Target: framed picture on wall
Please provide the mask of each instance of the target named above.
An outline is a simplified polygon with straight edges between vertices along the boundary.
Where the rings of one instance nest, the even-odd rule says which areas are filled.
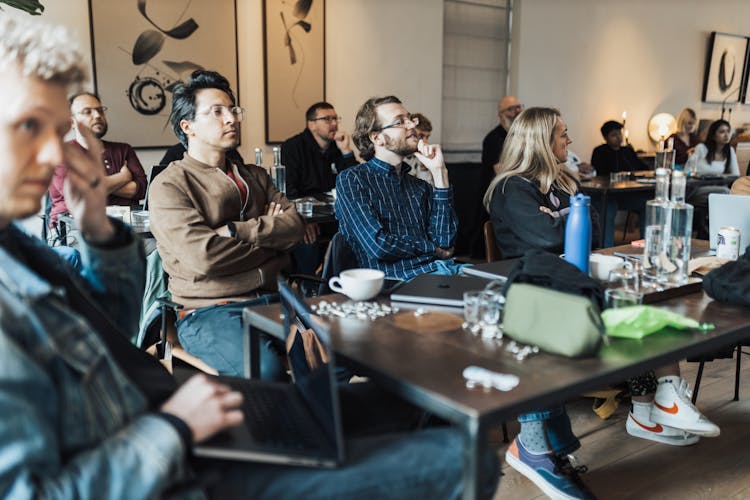
[[[265,127],[267,143],[280,143],[304,129],[305,125],[304,114],[308,107],[317,102],[325,100],[325,0],[263,0],[265,88]]]
[[[748,38],[744,36],[712,32],[709,44],[709,50],[704,75],[704,81],[702,97],[702,102],[726,103],[742,101],[745,91],[745,77],[748,53]]]
[[[108,139],[129,143],[135,147],[166,147],[178,142],[169,122],[172,92],[175,84],[186,80],[195,69],[215,70],[227,78],[238,100],[238,81],[235,0],[190,1],[186,2],[145,0],[131,1],[89,0],[91,38],[95,88],[107,110],[107,119],[109,126]]]

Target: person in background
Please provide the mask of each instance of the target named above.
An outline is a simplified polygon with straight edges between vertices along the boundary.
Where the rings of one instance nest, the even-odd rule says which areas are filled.
[[[696,132],[698,124],[697,116],[694,110],[690,108],[685,108],[679,114],[677,120],[677,131],[669,137],[673,140],[673,147],[675,151],[675,165],[685,166],[688,158],[693,152],[695,148],[700,142],[699,138]]]
[[[717,120],[710,124],[707,132],[705,141],[697,145],[694,151],[690,157],[690,161],[695,161],[697,166],[696,173],[700,174],[717,175],[724,174],[739,175],[739,168],[736,154],[730,143],[732,135],[731,130],[731,125],[725,120]]]
[[[430,184],[433,185],[433,178],[430,172],[413,154],[404,158],[404,163],[410,167],[409,174]],[[431,123],[427,117],[420,113],[415,113],[411,116],[419,121],[416,130],[419,139],[427,143],[431,135],[433,128]]]
[[[350,134],[344,130],[339,129],[341,118],[329,102],[317,102],[309,107],[305,113],[306,127],[302,132],[286,140],[281,146],[281,160],[286,169],[286,196],[291,199],[308,196],[324,200],[327,193],[335,187],[336,177],[338,173],[358,163],[352,150]],[[292,259],[295,272],[306,274],[313,274],[322,262],[325,248],[318,240],[319,235],[329,238],[337,231],[336,223],[322,224],[314,223],[305,223],[305,235],[303,241],[292,252]]]
[[[592,153],[591,164],[596,171],[601,176],[608,176],[612,172],[624,172],[642,170],[647,170],[648,166],[638,158],[632,146],[628,144],[623,146],[623,135],[622,131],[623,127],[622,123],[610,120],[604,123],[600,129],[602,135],[605,141],[605,143],[595,148]]]
[[[145,172],[134,150],[129,144],[102,140],[108,130],[107,118],[105,113],[107,109],[96,94],[89,92],[82,92],[74,95],[69,99],[71,113],[74,118],[72,122],[76,137],[70,143],[82,149],[90,149],[90,142],[102,141],[103,149],[103,159],[107,174],[102,181],[108,194],[107,205],[137,206],[145,194],[147,183]],[[56,169],[50,189],[50,196],[52,200],[52,207],[50,215],[50,224],[55,223],[59,214],[68,213],[63,190],[64,181],[67,175],[67,165],[61,164]],[[79,122],[93,131],[94,137],[88,141],[79,130]]]
[[[483,192],[494,177],[499,167],[499,161],[507,133],[514,120],[523,110],[523,106],[515,96],[509,95],[500,99],[497,104],[497,112],[499,124],[485,136],[482,145],[482,155],[481,157],[482,169],[480,177],[480,188]]]
[[[462,434],[448,427],[357,436],[347,440],[347,462],[334,470],[194,457],[192,448],[220,431],[243,424],[242,395],[212,377],[197,374],[180,386],[158,361],[126,340],[137,328],[138,304],[143,291],[144,257],[138,238],[120,221],[107,218],[102,147],[79,121],[80,130],[91,146],[87,151],[62,142],[72,118],[66,102],[67,87],[83,82],[86,63],[72,38],[64,30],[0,15],[0,147],[4,160],[0,167],[0,365],[0,490],[5,498],[73,498],[88,499],[147,498],[286,499],[309,498],[460,498],[462,491]],[[77,275],[39,240],[24,233],[16,222],[37,213],[56,166],[64,161],[70,167],[64,188],[69,209],[81,228],[84,272]],[[488,482],[478,487],[483,498],[492,498],[499,474],[494,450],[482,456]],[[373,414],[383,409],[375,404]],[[365,397],[362,406],[373,402]]]
[[[719,175],[726,174],[739,176],[739,168],[736,153],[730,143],[732,134],[730,124],[724,120],[717,120],[710,124],[707,132],[705,141],[697,145],[688,160],[689,164],[695,165],[695,173],[699,175]],[[695,206],[693,225],[693,231],[697,238],[708,239],[709,235],[709,212],[708,199],[709,195],[714,193],[725,194],[731,191],[724,186],[713,186],[709,185],[698,187],[688,194],[687,202]]]

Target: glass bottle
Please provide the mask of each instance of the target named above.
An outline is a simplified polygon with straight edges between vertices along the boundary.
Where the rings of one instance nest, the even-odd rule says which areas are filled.
[[[662,276],[660,281],[670,285],[677,286],[687,283],[689,274],[688,268],[691,251],[692,223],[694,207],[685,201],[686,183],[686,177],[684,172],[675,170],[672,174],[671,193],[671,199],[665,211],[662,248],[664,255],[661,272]]]
[[[274,161],[272,166],[271,175],[276,189],[284,195],[286,194],[286,175],[285,166],[281,162],[281,154],[280,147],[274,145],[273,150]]]
[[[254,149],[255,157],[255,165],[256,165],[263,168],[263,153],[261,148],[257,147]]]
[[[570,197],[570,207],[571,209],[566,221],[564,246],[565,256],[565,260],[573,264],[588,276],[589,270],[589,260],[591,248],[592,233],[590,215],[590,197],[579,193]]]
[[[645,223],[645,240],[643,264],[643,276],[646,282],[655,282],[659,280],[662,249],[662,242],[666,213],[669,203],[669,170],[665,168],[656,168],[655,173],[655,198],[646,202]]]

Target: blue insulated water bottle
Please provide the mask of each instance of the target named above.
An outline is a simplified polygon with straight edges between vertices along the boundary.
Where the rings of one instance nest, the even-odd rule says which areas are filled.
[[[590,197],[582,194],[578,194],[570,197],[570,212],[567,218],[565,230],[565,240],[564,245],[565,259],[577,267],[583,272],[588,275],[589,271],[589,259],[591,248],[592,231],[590,217]]]

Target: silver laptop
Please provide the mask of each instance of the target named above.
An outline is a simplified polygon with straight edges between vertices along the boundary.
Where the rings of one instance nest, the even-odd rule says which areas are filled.
[[[391,301],[399,303],[410,303],[456,307],[463,307],[463,293],[469,291],[483,290],[488,283],[485,279],[474,276],[457,275],[449,276],[430,274],[424,274],[416,277],[399,288],[390,295]]]
[[[196,446],[194,452],[198,456],[316,467],[336,467],[344,461],[344,447],[339,399],[335,375],[334,358],[330,348],[329,331],[321,320],[313,316],[309,308],[298,294],[284,284],[279,289],[285,318],[293,319],[302,328],[312,328],[317,335],[327,355],[328,362],[313,370],[308,367],[301,338],[297,337],[289,353],[288,358],[294,383],[279,383],[230,377],[217,377],[219,381],[241,392],[244,397],[243,407],[244,421],[242,425],[224,431],[207,441]]]
[[[750,196],[713,193],[709,195],[709,228],[710,248],[715,251],[717,242],[717,236],[720,229],[725,226],[732,226],[740,229],[740,242],[739,253],[741,255],[750,243]]]

